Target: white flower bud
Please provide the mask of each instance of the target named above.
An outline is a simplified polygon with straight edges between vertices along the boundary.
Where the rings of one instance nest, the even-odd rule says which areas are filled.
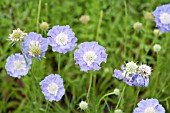
[[[121,109],[117,109],[113,111],[115,112],[113,113],[123,113]]]
[[[80,109],[85,110],[88,108],[88,103],[84,101],[81,101],[79,104]]]
[[[159,52],[161,50],[161,46],[159,44],[155,44],[153,47],[154,52]]]
[[[88,15],[83,15],[80,17],[80,21],[84,24],[87,24],[89,22],[90,18]]]
[[[134,30],[139,31],[142,29],[142,23],[138,22],[134,23],[133,26]]]
[[[155,36],[161,36],[163,33],[158,29],[154,29],[153,33],[154,33]]]
[[[50,25],[46,22],[42,22],[40,25],[40,29],[44,31],[48,30],[49,26]]]
[[[154,19],[153,14],[150,12],[146,12],[144,15],[145,19],[148,21],[153,21]]]
[[[118,95],[116,96],[120,96],[120,90],[116,88],[115,88],[113,92],[113,94]]]
[[[135,64],[132,60],[130,63],[129,61],[126,65],[125,69],[128,74],[135,74],[137,70],[138,66],[136,64],[136,62]]]

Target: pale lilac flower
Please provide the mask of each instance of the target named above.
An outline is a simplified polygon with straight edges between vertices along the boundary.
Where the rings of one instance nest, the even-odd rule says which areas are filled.
[[[137,104],[138,106],[138,107],[134,109],[133,113],[165,113],[165,111],[164,107],[160,104],[159,103],[157,99],[149,99],[143,100],[143,99]]]
[[[87,71],[89,70],[100,70],[101,67],[100,66],[101,63],[104,62],[106,63],[106,60],[107,56],[105,48],[101,46],[96,42],[83,42],[85,43],[81,43],[78,47],[78,48],[74,53],[74,59],[76,62],[77,65],[78,63],[81,69],[81,71],[89,72]]]
[[[55,101],[57,102],[62,98],[65,93],[65,89],[63,85],[63,80],[60,75],[56,74],[50,74],[49,76],[45,77],[45,79],[40,82],[42,92],[44,95],[47,101],[48,99],[51,103],[51,101]]]
[[[77,38],[76,38],[74,33],[71,28],[67,25],[65,26],[55,26],[51,29],[49,31],[47,35],[50,36],[49,41],[49,45],[53,46],[52,47],[52,51],[55,52],[63,53],[64,54],[68,52],[68,51],[72,51],[75,47],[76,46]]]
[[[42,57],[45,57],[45,54],[48,48],[48,41],[45,37],[44,39],[41,34],[37,34],[37,33],[32,32],[28,34],[25,39],[23,43],[22,41],[22,52],[29,58],[36,58],[40,60]]]
[[[169,32],[170,30],[170,4],[165,4],[167,5],[164,5],[157,7],[153,13],[152,14],[154,15],[155,19],[154,19],[156,23],[156,27],[158,27],[159,28],[161,32]]]
[[[15,53],[17,54],[12,55],[7,58],[7,62],[6,63],[5,68],[8,74],[13,77],[20,78],[21,76],[25,76],[28,72],[30,68],[31,60],[25,57],[19,53]]]

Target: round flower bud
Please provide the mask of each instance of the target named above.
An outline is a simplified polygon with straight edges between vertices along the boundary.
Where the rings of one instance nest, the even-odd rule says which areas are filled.
[[[79,104],[80,109],[85,110],[88,108],[88,103],[84,101],[81,101]]]
[[[40,29],[44,31],[48,30],[49,26],[50,25],[46,22],[42,22],[40,25]]]
[[[115,112],[113,113],[123,113],[121,109],[117,109],[113,111]]]
[[[153,13],[147,12],[144,14],[145,19],[148,21],[153,21],[154,19],[153,15],[151,14]]]
[[[159,44],[155,44],[153,47],[154,52],[159,52],[161,50],[161,46]]]
[[[138,22],[134,23],[133,26],[134,30],[139,31],[142,29],[142,23]]]
[[[83,15],[80,17],[80,21],[84,24],[87,24],[89,22],[90,18],[88,15]]]
[[[116,88],[115,88],[113,92],[113,94],[118,95],[116,96],[120,96],[120,90]]]
[[[162,32],[158,29],[154,29],[154,31],[153,32],[155,36],[161,36],[162,34]]]

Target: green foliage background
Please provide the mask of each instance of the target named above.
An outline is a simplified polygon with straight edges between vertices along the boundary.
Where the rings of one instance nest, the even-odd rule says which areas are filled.
[[[169,0],[127,0],[127,18],[125,15],[125,9],[124,0],[42,0],[40,17],[39,22],[47,21],[50,25],[50,28],[56,25],[70,25],[78,39],[78,44],[87,41],[96,41],[97,28],[99,29],[97,41],[106,48],[108,56],[107,63],[101,65],[101,70],[95,72],[95,78],[93,82],[92,89],[90,97],[92,109],[91,113],[93,113],[98,100],[105,94],[111,92],[116,88],[119,88],[122,92],[123,85],[124,83],[112,77],[113,71],[115,68],[119,68],[124,63],[132,60],[138,63],[138,64],[145,63],[153,67],[153,72],[151,77],[149,86],[145,88],[141,88],[137,101],[138,103],[141,99],[150,98],[157,98],[167,111],[169,113],[170,111],[169,105],[170,103],[170,71],[169,67],[170,61],[170,53],[169,55],[170,47],[170,33],[164,34],[160,37],[156,37],[153,33],[155,22],[149,22],[145,20],[144,15],[145,12],[152,12],[158,6],[169,3]],[[5,65],[7,57],[17,52],[21,52],[20,44],[18,43],[12,47],[7,39],[14,29],[20,28],[26,32],[36,32],[36,26],[38,7],[38,0],[1,0],[0,3],[0,113],[42,113],[45,111],[47,102],[40,90],[39,82],[46,76],[52,73],[58,73],[57,68],[58,68],[57,61],[58,63],[57,53],[53,53],[50,46],[45,58],[40,61],[33,61],[35,62],[28,74],[20,79],[16,79],[9,76],[6,72]],[[61,72],[60,74],[64,80],[64,85],[66,89],[66,93],[61,101],[49,103],[47,113],[79,113],[83,112],[78,107],[78,103],[82,100],[86,100],[86,95],[89,83],[89,73],[81,72],[79,66],[75,65],[75,62],[73,58],[74,51],[61,55]],[[137,88],[128,86],[125,92],[125,94],[120,106],[124,113],[131,113],[135,102],[136,92]],[[113,113],[115,107],[118,101],[117,96],[113,95],[107,97],[102,101],[98,110],[99,113]],[[79,21],[80,16],[85,14],[89,15],[90,19],[89,23],[85,25]],[[143,27],[141,32],[135,32],[133,29],[133,24],[138,21],[142,23]],[[161,51],[157,54],[153,52],[152,47],[156,42],[162,46]],[[102,11],[103,11],[103,16],[101,26],[99,26],[99,19]],[[45,37],[46,37],[46,33],[42,31],[38,31]],[[32,80],[33,72],[35,77]],[[157,38],[153,44],[152,43],[155,38]],[[157,76],[160,78],[156,81]]]

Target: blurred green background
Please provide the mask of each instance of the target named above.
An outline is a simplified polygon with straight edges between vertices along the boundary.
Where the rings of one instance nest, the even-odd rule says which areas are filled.
[[[169,103],[170,105],[170,90],[169,92],[170,84],[170,71],[169,67],[170,61],[170,53],[169,55],[170,48],[169,33],[156,37],[153,33],[155,26],[155,21],[147,21],[144,17],[145,12],[153,12],[157,6],[169,3],[169,0],[126,0],[127,4],[127,16],[125,16],[125,9],[124,0],[42,0],[39,22],[40,23],[44,21],[49,23],[51,29],[54,25],[70,25],[78,39],[78,44],[87,41],[98,41],[100,45],[105,46],[108,56],[107,63],[101,65],[101,70],[95,72],[95,78],[93,82],[92,91],[90,98],[91,102],[91,106],[95,105],[104,94],[111,92],[116,88],[122,90],[123,82],[112,77],[113,71],[115,68],[119,68],[124,63],[132,60],[138,63],[146,63],[153,67],[153,72],[151,77],[149,86],[145,88],[141,88],[137,102],[138,102],[142,99],[149,98],[157,98],[167,111],[167,113],[170,113]],[[57,53],[53,53],[50,46],[46,54],[46,58],[36,62],[32,67],[38,82],[34,83],[31,76],[31,71],[24,77],[18,79],[10,77],[6,72],[5,68],[6,58],[12,54],[17,52],[21,52],[20,44],[18,43],[13,46],[12,47],[7,39],[12,32],[12,30],[19,28],[25,32],[36,32],[38,6],[39,0],[0,0],[0,113],[42,113],[45,111],[47,102],[41,92],[39,82],[46,76],[52,73],[57,73]],[[61,75],[64,80],[64,85],[66,89],[66,93],[60,102],[53,102],[49,104],[48,113],[83,113],[78,106],[79,102],[86,99],[86,95],[89,83],[89,73],[81,72],[79,66],[75,65],[75,62],[73,58],[74,51],[61,55]],[[125,113],[132,113],[136,94],[136,87],[132,87],[128,86],[125,92],[125,95],[120,107]],[[99,113],[113,113],[113,112],[118,100],[117,96],[112,95],[105,98],[100,104]],[[133,25],[136,22],[140,22],[144,25],[140,32],[134,32]],[[159,43],[162,47],[161,51],[157,54],[153,52],[152,48],[155,43]],[[86,24],[81,23],[80,20],[81,15],[89,15],[90,21]],[[46,37],[46,33],[40,30],[39,33],[42,33],[44,37]],[[155,82],[157,75],[159,78],[157,82]],[[154,43],[152,41],[157,38]]]

